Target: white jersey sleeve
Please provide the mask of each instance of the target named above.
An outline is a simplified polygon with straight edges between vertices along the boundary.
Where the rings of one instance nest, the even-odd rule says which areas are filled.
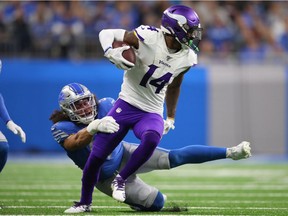
[[[170,53],[167,48],[163,32],[159,29],[155,27],[142,25],[135,29],[134,33],[139,40],[139,46],[138,50],[135,50],[136,56],[136,63],[133,68],[124,72],[124,76],[119,97],[134,106],[146,112],[157,113],[163,116],[164,103],[167,87],[173,80],[176,77],[181,73],[197,63],[197,56],[191,49],[183,49],[176,53]]]

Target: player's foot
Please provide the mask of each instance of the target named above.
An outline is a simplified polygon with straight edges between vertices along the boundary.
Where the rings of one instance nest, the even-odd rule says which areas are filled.
[[[251,150],[250,143],[246,141],[244,141],[239,144],[239,145],[229,148],[227,148],[226,157],[234,160],[238,160],[247,158],[251,157]]]
[[[71,214],[76,213],[91,212],[92,208],[91,209],[91,204],[89,205],[80,204],[80,202],[74,202],[74,205],[68,209],[63,212],[65,213],[69,213]]]
[[[126,180],[123,180],[121,176],[118,174],[112,182],[111,187],[113,191],[112,196],[114,199],[120,202],[124,202],[126,198],[125,189]]]

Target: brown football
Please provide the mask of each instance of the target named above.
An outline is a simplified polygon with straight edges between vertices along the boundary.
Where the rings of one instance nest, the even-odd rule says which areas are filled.
[[[123,51],[122,55],[123,55],[124,58],[130,62],[134,63],[135,65],[136,60],[136,56],[134,51],[133,48],[130,47],[130,49]],[[114,49],[115,48],[121,47],[126,45],[128,45],[121,41],[114,41],[112,45]]]

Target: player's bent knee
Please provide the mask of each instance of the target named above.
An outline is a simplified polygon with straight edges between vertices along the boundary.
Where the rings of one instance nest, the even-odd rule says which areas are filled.
[[[149,142],[150,145],[154,145],[157,146],[160,141],[161,137],[159,133],[155,131],[149,130],[145,132],[142,136],[142,142],[143,140]]]
[[[130,205],[131,208],[136,211],[148,211],[153,212],[160,211],[164,206],[166,200],[166,196],[162,194],[162,193],[158,191],[158,193],[153,203],[150,207],[146,207],[139,205]]]
[[[152,205],[149,209],[151,209],[148,211],[160,211],[164,206],[166,198],[164,196],[161,192],[158,192],[157,196]]]
[[[3,155],[7,155],[8,153],[9,147],[8,142],[0,142],[0,155],[2,156]]]
[[[9,147],[8,142],[0,142],[0,172],[1,172],[5,165],[7,160],[7,158]]]

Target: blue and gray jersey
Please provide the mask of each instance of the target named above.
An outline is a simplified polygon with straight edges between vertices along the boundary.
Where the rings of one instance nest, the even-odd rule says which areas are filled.
[[[5,105],[4,100],[1,93],[0,94],[0,117],[4,122],[6,125],[8,121],[11,120],[11,119]]]
[[[65,150],[69,158],[73,160],[73,161],[79,168],[83,169],[88,158],[90,153],[90,146],[88,145],[84,148],[72,151],[67,150],[63,146],[64,141],[71,135],[76,133],[87,126],[83,124],[78,124],[74,122],[70,121],[61,121],[56,123],[51,127],[51,131],[54,138]],[[108,178],[112,176],[119,167],[120,165],[123,154],[123,145],[121,142],[107,158],[102,167],[100,176],[100,180]],[[114,103],[114,99],[110,98],[103,98],[99,100],[97,108],[98,113],[96,119],[100,119],[106,116],[109,111],[112,107]]]

